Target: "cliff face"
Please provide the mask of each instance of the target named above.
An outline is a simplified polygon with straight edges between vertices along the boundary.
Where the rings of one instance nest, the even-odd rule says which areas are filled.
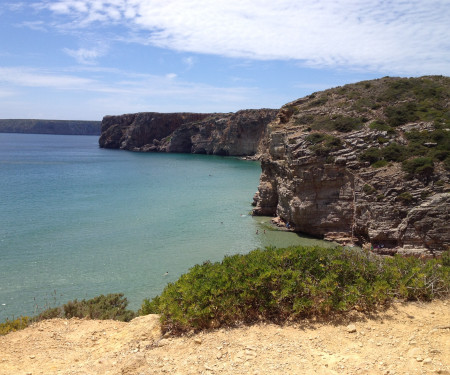
[[[320,92],[287,104],[278,111],[269,109],[247,110],[227,114],[157,113],[144,113],[105,117],[102,122],[101,147],[141,151],[196,153],[237,156],[252,156],[261,160],[262,172],[258,191],[254,198],[254,214],[275,216],[278,223],[296,231],[342,242],[371,243],[377,252],[441,252],[450,246],[450,175],[450,78],[435,76],[405,79],[387,77],[377,80],[362,82]]]
[[[107,148],[117,148],[134,151],[139,151],[150,148],[158,144],[161,139],[170,135],[171,133],[184,124],[203,119],[209,116],[208,114],[178,113],[166,113],[144,112],[146,113],[129,114],[114,116],[105,116],[102,121],[99,143],[100,147]]]
[[[174,113],[169,114],[153,113],[143,113],[104,117],[102,124],[102,134],[99,141],[101,147],[110,148],[118,148],[135,151],[145,151],[171,152],[244,156],[255,155],[265,134],[267,124],[275,118],[278,110],[262,109],[260,110],[245,110],[234,113],[220,114],[208,114]]]
[[[450,246],[449,123],[450,79],[443,77],[428,77],[414,80],[386,78],[330,90],[287,104],[268,128],[268,149],[262,161],[262,172],[258,193],[254,196],[255,215],[277,215],[277,221],[297,231],[343,242],[351,241],[361,244],[369,241],[378,252],[391,253],[399,251],[409,252],[441,252]],[[430,100],[430,92],[438,93]],[[427,100],[427,109],[421,106]]]

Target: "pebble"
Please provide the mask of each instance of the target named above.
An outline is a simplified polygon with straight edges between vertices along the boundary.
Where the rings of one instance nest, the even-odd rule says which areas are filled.
[[[348,328],[346,328],[348,333],[355,333],[356,331],[357,330],[355,325],[353,324],[351,324],[346,327]]]
[[[201,344],[202,342],[203,341],[199,338],[195,338],[194,341],[196,344]]]

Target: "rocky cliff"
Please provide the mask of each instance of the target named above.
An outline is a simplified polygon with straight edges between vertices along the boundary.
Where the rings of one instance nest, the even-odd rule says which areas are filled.
[[[267,124],[275,119],[278,110],[262,109],[260,110],[245,110],[234,113],[218,114],[174,113],[167,114],[157,113],[142,113],[117,116],[105,116],[102,123],[102,134],[99,141],[100,147],[111,148],[118,148],[135,151],[179,152],[184,153],[209,154],[237,156],[246,156],[255,155],[260,148],[261,141],[265,136]]]
[[[416,78],[385,78],[348,85],[312,94],[287,104],[278,111],[269,109],[247,110],[227,114],[157,113],[143,113],[118,116],[107,116],[103,119],[100,146],[137,151],[175,152],[243,156],[252,156],[261,160],[262,172],[258,191],[254,198],[254,214],[275,216],[278,224],[293,230],[332,240],[373,245],[376,251],[383,253],[405,252],[434,253],[441,252],[450,246],[450,176],[450,78],[439,76]]]
[[[450,161],[450,77],[425,77],[413,79],[386,78],[362,82],[317,93],[285,105],[268,128],[267,150],[262,159],[262,173],[258,190],[254,198],[254,214],[276,216],[279,224],[294,230],[342,242],[371,243],[377,252],[390,253],[399,251],[429,253],[441,252],[450,246],[450,183],[449,179]]]
[[[117,148],[134,151],[152,150],[152,146],[157,146],[162,139],[168,136],[182,125],[194,121],[199,121],[209,116],[209,114],[183,113],[164,113],[147,112],[143,113],[129,114],[115,116],[105,116],[102,121],[99,143],[100,147],[107,148]]]

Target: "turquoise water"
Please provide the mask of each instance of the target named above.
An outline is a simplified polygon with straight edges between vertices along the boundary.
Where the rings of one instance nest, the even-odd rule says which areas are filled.
[[[230,158],[201,155],[136,153],[98,148],[98,137],[18,134],[0,134],[0,321],[20,315],[32,315],[47,307],[61,304],[73,299],[89,298],[101,294],[123,292],[129,300],[131,308],[137,309],[144,298],[152,297],[160,293],[168,282],[173,281],[195,264],[208,260],[213,261],[221,260],[225,254],[243,253],[265,245],[315,244],[324,242],[300,237],[292,233],[283,233],[269,230],[266,218],[250,217],[252,197],[257,188],[260,172],[259,163]]]

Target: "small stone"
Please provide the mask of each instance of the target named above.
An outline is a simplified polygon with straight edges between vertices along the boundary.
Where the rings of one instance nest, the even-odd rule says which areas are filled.
[[[432,362],[431,358],[425,358],[423,361],[424,364],[430,364]]]
[[[416,360],[418,362],[422,362],[423,360],[423,358],[419,357],[417,357]]]
[[[353,324],[351,324],[346,327],[348,333],[355,333],[356,331],[356,326]]]
[[[30,355],[29,358],[31,359],[35,359],[35,355]]]
[[[196,344],[201,344],[202,342],[201,338],[195,338],[194,341]]]

